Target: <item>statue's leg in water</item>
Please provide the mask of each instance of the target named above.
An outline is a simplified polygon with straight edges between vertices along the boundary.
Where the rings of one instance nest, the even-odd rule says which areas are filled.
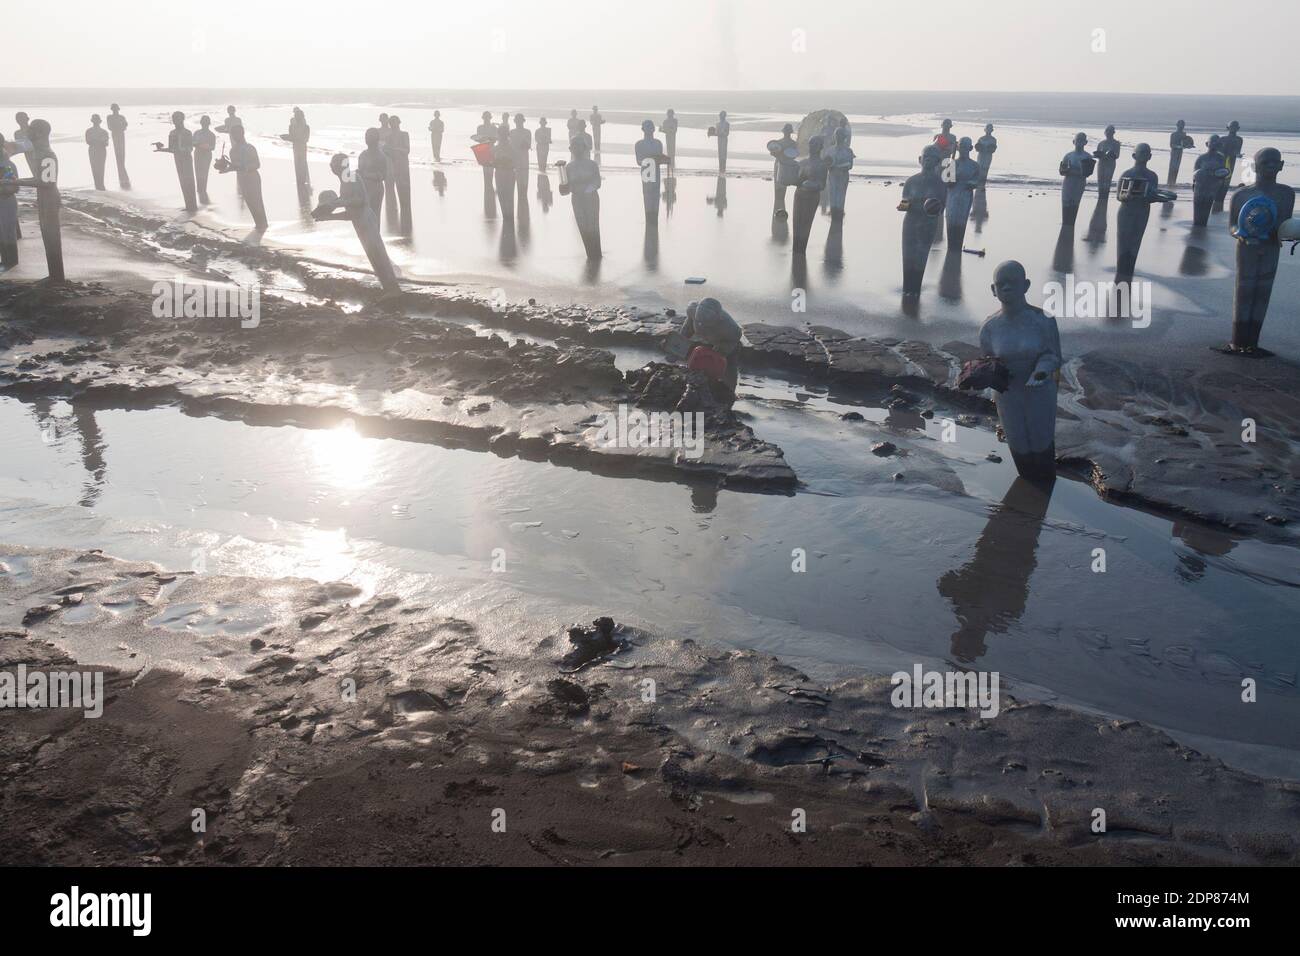
[[[833,216],[842,216],[844,213],[849,177],[848,169],[836,169],[830,171],[828,175],[827,189],[829,209]]]
[[[537,159],[538,171],[544,173],[547,171],[546,166],[549,150],[549,144],[539,144],[537,147]]]
[[[818,208],[822,190],[795,188],[793,222],[793,252],[797,255],[805,255],[813,221]]]
[[[1040,386],[1030,387],[1015,384],[996,395],[995,400],[1003,432],[1019,474],[1029,480],[1049,480],[1055,477],[1055,458],[1054,439],[1056,412],[1057,386],[1053,380]]]
[[[1121,204],[1117,216],[1117,233],[1118,243],[1116,281],[1128,282],[1133,278],[1137,259],[1150,215],[1150,205],[1143,202],[1127,202]]]
[[[657,174],[655,179],[650,182],[642,182],[645,221],[649,224],[657,224],[660,199],[660,184]]]
[[[0,266],[7,268],[12,268],[18,265],[18,208],[16,196],[0,196]]]
[[[51,280],[61,281],[65,278],[61,239],[60,202],[58,196],[42,196],[38,194],[37,203],[39,224],[46,255],[48,273]]]
[[[497,201],[499,202],[503,221],[507,223],[512,223],[514,218],[515,186],[515,178],[513,169],[497,168],[495,172]]]
[[[786,194],[788,187],[780,184],[774,181],[774,203],[773,212],[774,216],[779,216],[786,213]]]
[[[935,234],[938,230],[938,218],[923,213],[905,215],[902,230],[903,291],[905,295],[916,296],[920,294],[924,273]]]
[[[992,156],[991,152],[979,155],[978,163],[980,170],[980,182],[986,181],[991,166]]]
[[[295,175],[296,184],[300,187],[310,184],[310,180],[305,143],[295,142],[293,148]]]
[[[378,217],[372,208],[368,204],[359,210],[353,221],[354,228],[378,281],[385,292],[401,292],[394,268],[381,236]]]
[[[1168,171],[1167,186],[1173,186],[1176,184],[1179,173],[1183,151],[1181,148],[1171,148],[1170,153],[1170,159]]]
[[[948,243],[951,250],[961,250],[973,201],[973,192],[965,188],[958,188],[949,193],[945,210],[945,215]]]
[[[112,131],[111,136],[119,184],[119,188],[125,190],[130,188],[130,182],[125,165],[125,136],[123,131]]]
[[[237,174],[238,180],[242,190],[245,202],[253,218],[256,228],[260,230],[266,229],[268,225],[263,198],[260,174],[255,170],[250,172]]]
[[[194,171],[197,195],[201,202],[208,203],[209,199],[207,190],[211,161],[211,151],[204,149],[196,149],[193,154],[194,158]]]
[[[1062,224],[1071,227],[1075,224],[1079,207],[1086,183],[1083,179],[1072,177],[1065,180],[1062,189]]]
[[[576,220],[588,259],[598,259],[602,257],[599,222],[599,193],[592,192],[573,194],[573,207]]]
[[[1194,193],[1193,201],[1194,225],[1203,227],[1208,225],[1210,215],[1214,205],[1215,193],[1209,189],[1199,193]]]
[[[1236,252],[1236,278],[1233,302],[1232,345],[1238,348],[1256,348],[1269,304],[1279,262],[1281,249],[1280,245],[1250,245],[1238,241]]]
[[[728,145],[728,141],[726,137],[719,138],[718,150],[719,156],[719,171],[725,173],[726,169]]]
[[[198,207],[196,196],[195,174],[191,157],[183,153],[174,153],[174,162],[185,206],[186,211],[193,212],[197,211]]]
[[[409,236],[413,230],[413,216],[411,207],[410,170],[409,164],[403,163],[397,168],[397,196],[400,207],[400,230],[403,235]]]
[[[1221,180],[1215,197],[1214,212],[1220,212],[1224,211],[1225,202],[1235,170],[1236,157],[1229,157],[1227,160],[1228,175]]]
[[[89,155],[95,189],[101,191],[106,189],[104,180],[105,174],[107,151],[105,147],[90,147]]]

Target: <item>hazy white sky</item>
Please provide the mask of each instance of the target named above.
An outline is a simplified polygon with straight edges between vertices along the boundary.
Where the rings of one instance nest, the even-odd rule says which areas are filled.
[[[0,87],[250,87],[779,89],[1129,91],[1297,94],[1300,90],[1295,43],[1300,30],[1300,0],[943,0],[462,0],[202,0],[25,0],[6,4]],[[1249,32],[1250,56],[1237,52]]]

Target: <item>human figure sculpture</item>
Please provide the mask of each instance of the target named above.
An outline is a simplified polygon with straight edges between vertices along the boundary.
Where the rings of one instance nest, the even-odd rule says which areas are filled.
[[[269,227],[264,205],[260,172],[260,161],[256,148],[246,141],[244,127],[240,124],[229,128],[231,147],[229,156],[218,159],[213,165],[220,174],[235,172],[240,192],[252,216],[257,230],[263,231]]]
[[[652,120],[646,119],[642,124],[643,137],[635,146],[635,157],[640,170],[645,220],[647,224],[657,224],[661,189],[662,170],[667,162],[663,144],[654,136],[656,126]]]
[[[521,113],[517,113],[514,118],[514,127],[509,133],[509,142],[514,155],[514,165],[518,197],[521,203],[526,201],[528,174],[530,166],[530,153],[533,143],[533,134],[525,126],[525,116]]]
[[[386,294],[401,292],[394,268],[380,234],[379,218],[367,197],[364,187],[350,170],[348,156],[339,152],[332,157],[330,167],[339,179],[340,187],[337,194],[329,190],[320,192],[317,208],[311,213],[315,221],[344,220],[351,222],[376,276]]]
[[[583,151],[590,157],[594,147],[592,138],[586,130],[586,120],[578,119],[575,124],[573,134],[570,140],[570,161],[577,158],[577,154],[579,150]]]
[[[1104,196],[1108,195],[1111,188],[1115,169],[1121,150],[1121,143],[1115,137],[1116,128],[1112,125],[1108,125],[1105,130],[1104,137],[1092,154],[1097,161],[1096,172],[1096,181],[1099,194]]]
[[[1227,126],[1227,135],[1220,138],[1220,150],[1225,158],[1228,175],[1220,181],[1219,188],[1215,202],[1215,211],[1222,211],[1235,171],[1237,160],[1243,156],[1243,139],[1237,134],[1240,127],[1239,122],[1233,121]]]
[[[1184,149],[1194,148],[1194,141],[1185,131],[1185,121],[1181,119],[1177,121],[1175,130],[1170,134],[1170,158],[1167,181],[1167,185],[1172,186],[1176,185]]]
[[[552,139],[552,130],[547,124],[547,120],[544,116],[539,119],[539,125],[534,137],[534,142],[536,151],[538,171],[545,174],[547,168],[546,164]]]
[[[1133,276],[1138,255],[1149,218],[1151,204],[1158,202],[1171,202],[1176,198],[1173,193],[1159,189],[1159,176],[1147,167],[1153,153],[1149,144],[1139,143],[1133,153],[1134,165],[1120,179],[1117,194],[1119,209],[1117,216],[1117,282],[1130,282]]]
[[[206,114],[200,117],[200,129],[193,132],[193,158],[196,189],[200,203],[206,204],[210,202],[207,190],[210,170],[216,145],[216,135],[212,130],[210,117]]]
[[[687,358],[689,363],[695,349],[702,347],[717,353],[727,365],[717,380],[728,386],[734,399],[738,383],[738,359],[744,331],[716,298],[706,297],[687,304],[686,317],[678,331],[689,347]]]
[[[115,103],[110,105],[110,113],[106,120],[106,125],[111,138],[117,171],[117,175],[120,189],[125,190],[130,189],[130,182],[125,163],[125,130],[128,124],[126,118],[121,114],[119,105]]]
[[[26,112],[19,112],[14,115],[17,126],[13,139],[15,151],[23,153],[30,173],[34,176],[36,175],[36,168],[33,156],[33,146],[30,128],[30,118]]]
[[[193,133],[185,127],[185,116],[183,112],[177,111],[172,114],[173,129],[169,131],[166,147],[160,142],[154,144],[155,151],[172,154],[178,180],[187,212],[194,212],[198,210],[193,159]]]
[[[601,130],[606,121],[600,113],[597,106],[593,105],[590,117],[591,134],[593,139],[594,150],[599,153],[601,149]]]
[[[997,149],[997,138],[993,135],[994,127],[991,123],[984,126],[984,133],[975,144],[975,150],[980,168],[981,182],[986,182],[994,154]]]
[[[800,162],[799,177],[795,190],[793,218],[793,253],[797,258],[805,255],[812,225],[827,179],[830,161],[822,155],[823,141],[820,135],[815,135],[808,141],[809,156]]]
[[[676,138],[679,122],[672,108],[666,110],[666,116],[660,125],[660,131],[664,134],[665,147],[670,167],[675,165],[676,145]]]
[[[393,115],[389,119],[388,154],[395,190],[397,206],[400,211],[399,220],[400,233],[404,236],[411,236],[413,229],[413,217],[411,204],[410,155],[410,138],[408,133],[402,129],[400,117]]]
[[[5,138],[0,134],[0,271],[6,271],[19,265],[18,242],[18,212],[17,195],[20,179],[17,167],[10,158]]]
[[[1208,225],[1210,215],[1222,180],[1226,179],[1229,174],[1226,160],[1221,151],[1221,139],[1216,133],[1208,138],[1205,152],[1196,159],[1193,178],[1193,226],[1204,227]]]
[[[1097,161],[1084,150],[1088,140],[1086,134],[1079,132],[1074,139],[1074,149],[1063,158],[1059,167],[1059,173],[1063,176],[1062,199],[1062,225],[1073,226],[1077,217],[1078,208],[1085,190],[1088,177],[1092,174]]]
[[[726,168],[730,124],[728,120],[726,111],[720,111],[718,122],[712,130],[718,141],[718,154],[719,172],[725,174]]]
[[[1054,439],[1057,404],[1057,373],[1063,362],[1056,320],[1025,300],[1030,284],[1021,263],[1007,260],[995,269],[992,291],[1001,304],[1001,309],[989,317],[981,327],[979,339],[981,350],[985,356],[997,358],[1008,371],[1008,385],[994,397],[1003,432],[1019,475],[1030,481],[1051,481],[1055,475]]]
[[[472,139],[475,143],[495,143],[500,133],[492,121],[492,114],[488,111],[484,111],[481,115],[482,122],[478,126]],[[494,170],[490,162],[481,166],[483,178],[485,197],[485,210],[489,208],[487,194],[491,192],[494,174]],[[491,200],[491,205],[495,206],[495,200]]]
[[[378,128],[372,127],[366,130],[365,137],[366,147],[358,156],[356,173],[363,187],[364,194],[379,221],[386,193],[386,181],[389,175],[388,163],[380,148],[381,132]]]
[[[62,281],[65,277],[62,251],[60,213],[61,200],[58,184],[59,166],[57,157],[50,145],[51,126],[46,120],[36,119],[28,123],[26,132],[30,138],[31,149],[27,157],[33,170],[33,177],[18,180],[20,186],[30,186],[36,188],[38,219],[47,261],[48,278],[52,281]]]
[[[940,150],[941,160],[952,158],[956,153],[958,146],[958,140],[951,131],[953,124],[952,119],[944,119],[941,124],[941,132],[933,136],[933,144]]]
[[[495,187],[503,221],[508,226],[513,224],[514,218],[515,187],[516,175],[515,154],[510,141],[510,130],[504,126],[498,128],[498,139],[493,151],[493,165],[495,176]]]
[[[281,134],[281,138],[291,144],[294,159],[295,181],[299,189],[310,186],[310,179],[307,161],[307,147],[310,137],[310,127],[301,108],[294,107],[286,134]]]
[[[543,212],[547,213],[553,204],[554,200],[549,177],[545,172],[540,172],[537,178],[537,196]]]
[[[601,181],[599,167],[589,155],[589,148],[585,142],[578,141],[573,150],[574,158],[567,164],[559,163],[560,173],[559,192],[571,196],[575,218],[589,260],[598,260],[602,258],[599,215],[600,211],[599,192]]]
[[[774,203],[773,212],[774,217],[783,219],[788,217],[785,200],[787,189],[798,184],[800,168],[798,142],[793,138],[794,128],[793,124],[785,123],[782,130],[782,137],[768,142],[767,147],[773,158]]]
[[[435,162],[441,162],[441,149],[442,141],[445,130],[445,124],[441,117],[439,110],[435,110],[433,118],[428,125],[428,130],[430,134],[430,140],[433,157]]]
[[[939,225],[939,215],[946,208],[947,188],[938,172],[942,158],[939,148],[930,144],[924,148],[918,160],[921,171],[908,179],[903,186],[902,197],[897,209],[905,213],[902,228],[903,293],[906,298],[919,296],[929,252]]]
[[[236,107],[230,104],[227,108],[227,115],[220,126],[216,127],[216,131],[229,135],[237,127],[242,129],[243,125],[242,119],[237,116]]]
[[[834,145],[828,158],[829,166],[827,177],[827,192],[829,196],[829,209],[832,216],[837,219],[844,216],[845,206],[850,174],[855,158],[853,151],[849,146],[849,130],[847,126],[839,126],[834,132]]]
[[[379,139],[379,148],[387,166],[387,173],[384,184],[384,202],[387,227],[390,231],[399,228],[399,206],[396,187],[396,163],[392,147],[393,135],[389,114],[381,113],[378,119]]]
[[[1253,185],[1242,187],[1234,193],[1230,210],[1230,231],[1236,240],[1236,275],[1233,303],[1232,339],[1229,351],[1236,354],[1272,354],[1258,345],[1278,267],[1282,241],[1278,228],[1294,216],[1295,191],[1291,186],[1278,183],[1278,176],[1284,165],[1280,150],[1266,146],[1255,153],[1254,162],[1256,178]]]
[[[98,114],[92,114],[90,127],[85,131],[85,141],[88,146],[89,158],[95,190],[101,191],[105,190],[104,178],[108,146],[110,139],[108,131],[102,127],[102,117]]]
[[[572,109],[569,117],[566,122],[568,133],[568,137],[571,145],[574,138],[585,123],[578,117],[577,109]]]
[[[945,217],[950,254],[957,254],[961,251],[974,197],[974,192],[981,180],[981,172],[978,162],[970,157],[973,145],[969,137],[962,137],[957,146],[958,155],[947,164],[945,177],[947,192],[945,203]]]

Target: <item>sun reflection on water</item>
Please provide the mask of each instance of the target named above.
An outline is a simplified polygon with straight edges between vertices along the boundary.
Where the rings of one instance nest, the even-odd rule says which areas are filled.
[[[312,475],[339,489],[358,489],[374,484],[375,445],[360,434],[351,418],[345,420],[332,429],[313,430],[308,433],[308,444],[315,467]]]

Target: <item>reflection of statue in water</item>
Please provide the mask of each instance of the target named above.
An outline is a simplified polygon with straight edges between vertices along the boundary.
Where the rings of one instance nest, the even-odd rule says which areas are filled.
[[[385,183],[389,174],[389,166],[380,148],[381,130],[373,127],[366,130],[365,135],[366,148],[358,155],[356,175],[358,176],[368,203],[374,211],[379,220],[385,196]]]
[[[120,189],[125,190],[130,189],[130,183],[125,164],[125,130],[128,124],[126,118],[121,115],[119,105],[115,103],[110,105],[110,113],[105,122],[111,138],[117,171],[117,175]]]
[[[547,160],[552,139],[552,130],[547,124],[547,120],[544,116],[539,119],[539,124],[534,139],[537,158],[538,171],[545,174]]]
[[[95,190],[102,191],[106,189],[104,179],[109,138],[109,133],[101,126],[102,120],[100,114],[92,114],[91,120],[92,126],[85,131],[85,141],[88,146],[89,158]]]
[[[61,198],[58,186],[59,162],[50,145],[51,129],[49,123],[41,119],[30,120],[27,131],[32,146],[27,158],[35,173],[31,178],[19,180],[19,185],[35,187],[37,196],[37,209],[43,244],[45,249],[49,280],[62,281],[65,277],[62,251],[60,214]]]
[[[411,206],[410,155],[410,134],[401,129],[401,119],[394,115],[389,117],[389,131],[387,152],[394,181],[397,203],[400,210],[399,224],[401,235],[410,236],[413,230],[413,218]]]
[[[664,133],[667,154],[670,165],[675,164],[676,148],[676,138],[679,122],[673,109],[668,109],[664,120],[660,125],[660,131]]]
[[[827,190],[831,215],[836,218],[843,218],[850,174],[855,158],[853,151],[848,145],[850,133],[847,126],[839,126],[834,132],[834,145],[828,158],[829,165]]]
[[[1017,477],[990,516],[976,543],[972,560],[958,570],[945,573],[938,582],[939,593],[953,602],[954,610],[960,626],[951,639],[951,653],[958,661],[971,662],[986,654],[985,637],[991,633],[1003,633],[1023,615],[1029,594],[1029,582],[1036,565],[1036,550],[1054,485],[1033,483]]]
[[[715,191],[713,197],[706,197],[706,202],[714,206],[717,213],[718,218],[722,218],[726,209],[728,204],[727,193],[727,182],[726,177],[722,174],[718,174],[715,183]]]
[[[442,141],[445,130],[445,123],[441,118],[440,111],[434,110],[434,116],[428,126],[433,156],[435,162],[441,162],[441,149]]]
[[[825,187],[830,161],[822,156],[823,140],[819,134],[808,140],[809,156],[800,162],[799,177],[795,190],[793,224],[793,253],[797,258],[805,255],[812,225],[822,192]]]
[[[1105,130],[1105,135],[1092,154],[1097,161],[1096,172],[1096,181],[1099,194],[1108,195],[1111,188],[1114,173],[1121,150],[1121,143],[1115,137],[1116,128],[1112,125],[1108,125]]]
[[[515,182],[516,177],[515,154],[510,141],[510,130],[502,125],[499,129],[498,139],[493,152],[493,163],[495,175],[495,187],[504,225],[511,226],[514,220]]]
[[[537,196],[544,213],[548,212],[554,202],[549,176],[544,172],[538,174],[537,183]]]
[[[654,137],[655,123],[648,119],[642,122],[643,138],[635,145],[635,157],[640,170],[645,219],[647,224],[657,224],[661,189],[660,185],[663,167],[667,162],[663,144]]]
[[[1207,226],[1219,188],[1220,182],[1227,178],[1229,174],[1225,157],[1220,150],[1220,137],[1215,134],[1210,136],[1206,146],[1206,152],[1196,159],[1193,179],[1193,225],[1203,227]]]
[[[946,206],[947,188],[937,171],[942,158],[938,148],[930,144],[924,148],[918,160],[922,170],[905,181],[898,210],[905,213],[902,228],[903,295],[908,297],[919,296],[929,252],[939,225],[939,216]]]
[[[216,145],[216,134],[210,129],[211,122],[210,117],[205,114],[200,119],[200,129],[193,133],[193,162],[196,188],[198,197],[201,203],[206,204],[210,202],[207,190],[210,170]]]
[[[1243,139],[1237,134],[1240,127],[1239,122],[1233,121],[1227,127],[1228,134],[1220,139],[1220,150],[1225,158],[1228,175],[1221,180],[1215,202],[1215,211],[1222,211],[1235,171],[1236,161],[1243,156]]]
[[[971,220],[974,224],[976,236],[981,234],[983,225],[988,219],[987,196],[983,178],[981,178],[980,185],[974,192],[972,207]]]
[[[774,190],[774,200],[773,215],[778,218],[784,218],[788,216],[785,199],[787,189],[791,186],[797,186],[799,174],[798,144],[793,137],[794,126],[787,122],[783,127],[781,138],[767,142],[767,148],[774,160],[773,174]]]
[[[1295,190],[1290,186],[1278,183],[1277,178],[1284,164],[1279,149],[1267,147],[1257,151],[1254,157],[1256,180],[1253,185],[1240,188],[1233,196],[1230,213],[1230,231],[1236,239],[1236,278],[1233,302],[1233,317],[1231,351],[1268,355],[1272,354],[1258,346],[1262,326],[1267,312],[1279,262],[1282,239],[1278,228],[1294,216]]]
[[[994,397],[1003,432],[1017,469],[1022,477],[1032,480],[1052,479],[1055,474],[1054,438],[1057,402],[1057,373],[1063,362],[1058,328],[1055,319],[1027,303],[1025,296],[1030,286],[1023,266],[1017,261],[1005,261],[996,268],[992,289],[1003,308],[985,321],[980,331],[980,347],[983,355],[997,357],[1008,372],[1008,385]]]
[[[726,173],[726,167],[730,124],[728,120],[726,111],[720,111],[717,124],[710,128],[709,134],[717,138],[718,144],[718,168],[720,173]]]
[[[379,282],[386,293],[401,292],[391,260],[381,237],[378,214],[369,201],[364,188],[349,167],[348,156],[339,152],[332,157],[330,168],[338,176],[340,184],[339,194],[329,190],[321,191],[316,209],[311,213],[315,221],[343,220],[351,222]]]
[[[229,130],[231,145],[229,157],[218,159],[214,165],[220,175],[235,171],[238,186],[252,216],[257,230],[266,230],[268,223],[263,200],[259,158],[256,148],[246,141],[244,128],[240,125]]]
[[[1121,177],[1117,193],[1119,208],[1117,219],[1117,282],[1126,282],[1132,280],[1138,255],[1149,218],[1151,204],[1157,202],[1172,202],[1176,198],[1174,194],[1160,189],[1158,175],[1147,168],[1152,155],[1151,146],[1140,142],[1132,155],[1136,164]]]
[[[155,151],[172,154],[175,168],[187,213],[197,211],[196,187],[193,160],[193,134],[185,126],[185,117],[183,112],[177,111],[172,114],[173,129],[169,131],[168,142],[166,146],[159,142],[154,144]]]
[[[993,136],[994,126],[990,124],[985,124],[984,133],[975,144],[975,150],[980,169],[981,183],[986,182],[994,154],[997,149],[997,138]]]
[[[287,134],[281,134],[281,139],[291,143],[294,161],[295,181],[299,189],[310,186],[310,179],[307,161],[307,147],[310,137],[310,127],[301,108],[295,107],[292,112]]]
[[[1194,141],[1185,131],[1185,121],[1180,119],[1176,124],[1176,129],[1170,134],[1170,159],[1167,180],[1167,185],[1172,186],[1176,185],[1184,149],[1194,148]]]
[[[585,142],[577,141],[573,146],[574,159],[567,164],[560,163],[560,194],[571,196],[575,219],[589,260],[598,260],[602,257],[599,216],[600,211],[599,192],[601,178],[598,165],[591,159]]]
[[[601,130],[606,121],[600,113],[597,106],[593,105],[590,116],[591,134],[593,139],[594,149],[598,153],[601,149]]]
[[[0,271],[6,271],[17,266],[19,262],[18,251],[18,213],[17,194],[20,180],[17,167],[9,157],[5,138],[0,134]]]
[[[1074,225],[1088,178],[1092,173],[1097,161],[1084,150],[1088,140],[1086,134],[1079,132],[1074,139],[1074,149],[1063,157],[1059,167],[1059,173],[1063,177],[1062,198],[1062,224],[1069,226]]]
[[[445,173],[440,170],[435,170],[433,174],[433,182],[434,188],[439,197],[445,196],[447,185],[447,181]]]
[[[981,180],[979,164],[970,157],[972,143],[969,137],[961,137],[958,146],[958,156],[950,161],[947,168],[947,189],[945,216],[950,254],[960,254],[973,201],[974,192]]]

